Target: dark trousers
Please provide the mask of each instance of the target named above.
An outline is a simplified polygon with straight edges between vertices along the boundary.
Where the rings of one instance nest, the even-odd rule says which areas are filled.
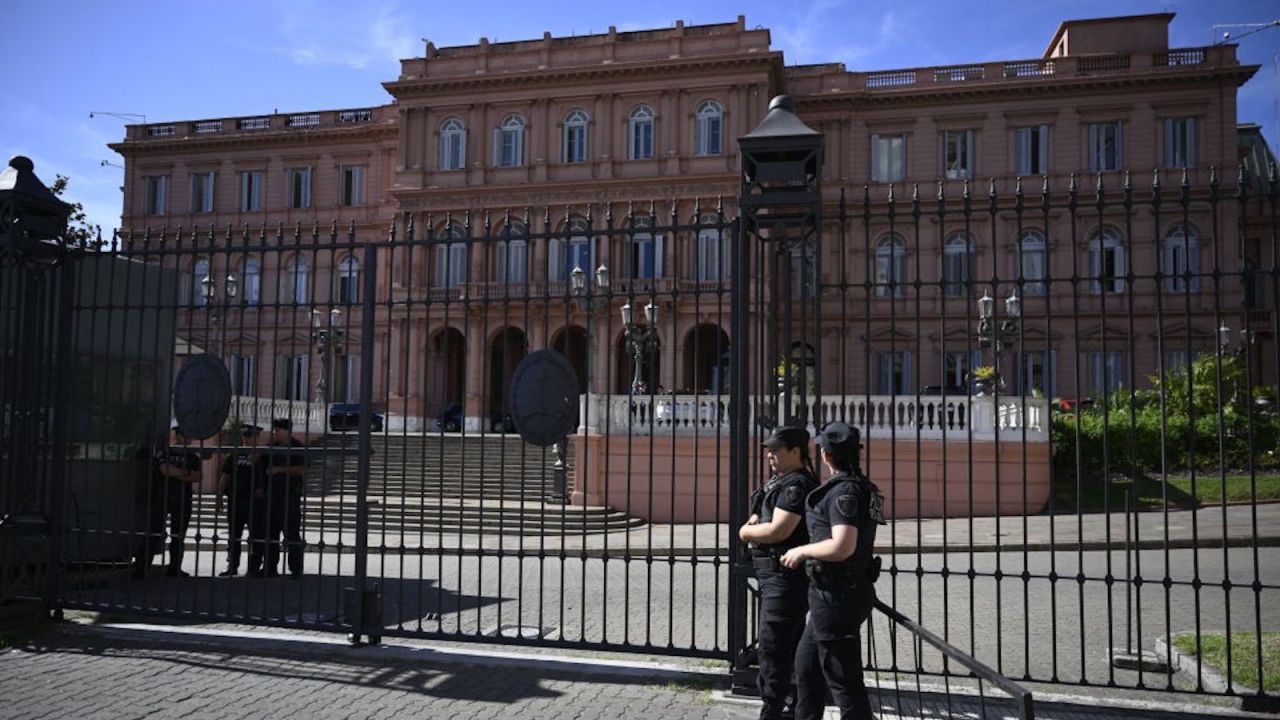
[[[870,720],[874,718],[864,682],[860,635],[861,625],[870,615],[874,594],[870,587],[830,591],[811,586],[809,592],[810,615],[796,651],[797,699],[795,709],[795,720],[819,720],[823,715],[828,689],[832,700],[839,709],[841,720]]]
[[[242,552],[242,536],[250,524],[251,515],[250,498],[233,490],[229,505],[227,517],[228,537],[227,563],[228,569],[239,570]],[[252,543],[252,533],[249,539]]]
[[[279,550],[279,539],[283,526],[283,516],[284,494],[276,484],[268,486],[253,497],[250,510],[250,535],[249,574],[257,574],[265,571],[270,574],[278,574]]]
[[[163,550],[166,520],[169,528],[169,568],[180,568],[185,550],[185,536],[193,511],[193,488],[188,484],[154,482],[145,507],[140,509],[144,516],[146,531],[135,553],[135,571],[143,571]]]
[[[756,575],[759,581],[760,595],[758,631],[758,689],[767,713],[780,713],[787,698],[791,696],[795,651],[805,625],[807,606],[807,578],[803,572],[788,570],[779,566],[775,558],[754,558]]]
[[[284,504],[283,531],[286,554],[286,559],[289,572],[295,575],[299,575],[303,573],[304,543],[302,537],[302,516],[303,482],[292,478],[288,484],[287,493]]]

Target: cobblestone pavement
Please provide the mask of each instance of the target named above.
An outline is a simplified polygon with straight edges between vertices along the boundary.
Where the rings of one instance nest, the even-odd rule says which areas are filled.
[[[346,718],[607,718],[611,720],[703,718],[727,720],[756,717],[758,707],[753,702],[725,699],[722,673],[577,657],[544,655],[478,646],[464,650],[441,646],[389,646],[353,649],[331,639],[273,633],[245,633],[70,625],[36,635],[0,653],[0,695],[4,717],[18,720],[54,718],[115,719],[144,718],[257,718],[323,720]],[[959,697],[946,698],[905,688],[876,697],[880,718],[918,717],[1015,718],[1009,706]],[[1190,720],[1217,711],[1189,706],[1182,712],[1049,704],[1036,707],[1036,717],[1057,720],[1151,719]]]

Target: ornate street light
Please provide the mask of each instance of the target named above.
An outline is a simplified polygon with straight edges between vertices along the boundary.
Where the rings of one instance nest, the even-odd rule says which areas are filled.
[[[978,301],[979,316],[978,321],[978,343],[980,348],[993,348],[993,364],[997,386],[1000,382],[1000,359],[1002,351],[1012,348],[1017,340],[1021,309],[1021,300],[1015,291],[1005,299],[1005,316],[997,328],[995,314],[995,300],[985,290],[983,295]]]
[[[321,310],[313,308],[311,312],[311,338],[322,361],[322,372],[317,382],[316,391],[317,402],[327,409],[329,384],[332,355],[336,352],[341,352],[345,345],[345,333],[341,326],[342,310],[333,307],[328,314],[328,325],[324,325],[322,318],[325,314]]]
[[[634,322],[633,308],[629,302],[622,306],[621,314],[626,340],[633,356],[634,372],[631,390],[632,395],[640,394],[641,382],[641,369],[645,358],[657,351],[658,346],[657,307],[651,302],[644,307],[645,325]]]
[[[585,313],[594,314],[607,305],[609,299],[594,297],[589,291],[586,273],[580,266],[575,266],[570,273],[570,288],[576,306]],[[606,265],[600,264],[595,273],[595,287],[600,293],[608,294],[611,280],[609,271]]]

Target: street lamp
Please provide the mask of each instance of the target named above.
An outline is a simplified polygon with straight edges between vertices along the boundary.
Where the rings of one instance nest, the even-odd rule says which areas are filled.
[[[345,333],[341,326],[342,310],[333,307],[328,314],[328,326],[324,325],[322,321],[324,314],[321,310],[313,308],[311,312],[311,338],[322,361],[322,371],[316,386],[316,401],[327,409],[330,368],[333,353],[343,350],[345,339]]]
[[[585,313],[594,314],[608,303],[608,298],[596,298],[589,291],[586,273],[580,266],[575,266],[570,275],[570,287],[576,306]],[[610,273],[606,265],[600,264],[595,273],[595,288],[607,295],[610,285]]]
[[[640,394],[641,382],[641,367],[646,356],[656,352],[658,344],[657,308],[652,301],[644,307],[645,325],[634,322],[633,308],[629,302],[622,306],[621,313],[625,336],[632,353],[634,362],[634,372],[631,390],[632,395]]]
[[[995,370],[996,382],[1000,383],[1000,355],[1003,350],[1012,348],[1017,338],[1021,307],[1021,301],[1015,290],[1005,300],[1005,316],[997,328],[995,316],[995,301],[985,290],[983,295],[978,301],[979,316],[978,323],[978,343],[980,348],[993,348],[993,366]]]
[[[218,329],[224,319],[227,306],[234,302],[238,294],[239,282],[234,273],[228,273],[223,282],[223,303],[217,303],[217,283],[211,271],[199,281],[201,286],[205,304],[209,311],[211,339],[215,339],[218,346],[217,355],[221,356],[223,336]]]

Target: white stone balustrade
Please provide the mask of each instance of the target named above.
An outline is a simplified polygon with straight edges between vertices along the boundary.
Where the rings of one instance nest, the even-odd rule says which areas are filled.
[[[1020,441],[1025,433],[1027,442],[1046,442],[1048,438],[1048,400],[1003,395],[998,402],[991,396],[935,396],[823,395],[812,402],[805,413],[811,434],[820,423],[838,419],[860,428],[864,438],[889,439],[964,440],[993,441],[998,432],[1003,441]],[[728,436],[730,431],[729,395],[680,395],[642,396],[585,394],[580,397],[580,429],[592,434],[633,435]],[[751,424],[755,425],[757,418],[771,420],[785,414],[778,412],[780,398],[749,396]],[[803,410],[795,397],[787,417],[800,417]]]

